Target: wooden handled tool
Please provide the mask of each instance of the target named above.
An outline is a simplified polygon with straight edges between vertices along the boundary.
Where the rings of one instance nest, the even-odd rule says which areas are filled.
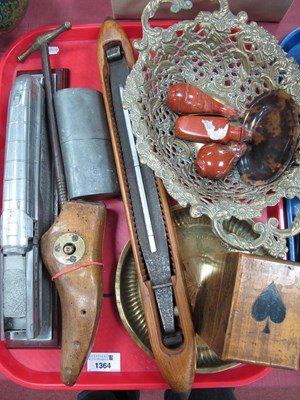
[[[61,380],[67,385],[72,386],[76,381],[93,344],[102,306],[102,246],[106,214],[106,209],[104,203],[95,203],[68,201],[66,184],[53,100],[53,88],[48,49],[48,45],[62,32],[71,28],[71,23],[66,23],[52,31],[44,33],[37,37],[33,43],[17,60],[23,62],[29,54],[37,50],[41,51],[42,68],[46,93],[48,128],[54,166],[60,213],[55,222],[43,236],[41,242],[41,249],[43,261],[57,287],[60,298],[62,314]]]
[[[149,172],[153,174],[150,169],[146,172],[144,166],[139,167],[135,159],[133,168],[127,170],[128,160],[128,152],[124,151],[124,141],[121,136],[125,134],[126,126],[122,117],[121,102],[118,108],[114,107],[117,88],[113,81],[115,77],[121,77],[124,84],[124,64],[129,72],[135,62],[133,50],[130,42],[122,28],[113,20],[106,20],[101,27],[97,45],[98,59],[102,88],[118,175],[130,236],[133,254],[135,260],[139,285],[150,342],[155,359],[163,376],[170,386],[182,399],[188,398],[194,380],[196,351],[194,331],[190,311],[175,235],[170,215],[166,192],[160,180],[155,179],[156,185],[155,190],[160,202],[160,208],[159,212],[163,214],[167,238],[168,255],[171,261],[170,277],[165,286],[170,288],[178,314],[178,319],[174,314],[174,308],[169,309],[171,319],[176,319],[174,331],[170,330],[170,335],[166,333],[164,315],[165,306],[160,307],[157,292],[163,285],[157,285],[153,282],[158,278],[148,266],[160,255],[164,265],[167,258],[166,254],[154,254],[158,252],[144,251],[146,241],[150,242],[153,238],[150,233],[142,237],[140,224],[137,220],[138,211],[143,207],[144,219],[148,222],[144,225],[152,225],[155,240],[155,232],[162,232],[160,227],[158,231],[155,223],[157,215],[151,214],[151,206],[148,211],[143,203],[154,204],[153,191],[148,190],[149,182],[144,179],[145,192],[146,196],[141,196],[140,183],[137,184],[139,195],[133,188],[131,174],[139,174],[135,170],[140,168],[140,172],[142,179],[146,177],[151,178]],[[161,242],[165,240],[161,235],[153,246],[161,250]],[[156,265],[158,274],[167,272],[162,265]],[[122,70],[117,70],[119,61],[122,65]],[[150,218],[144,217],[149,210]],[[141,204],[133,199],[142,199]],[[111,64],[117,59],[117,64]]]

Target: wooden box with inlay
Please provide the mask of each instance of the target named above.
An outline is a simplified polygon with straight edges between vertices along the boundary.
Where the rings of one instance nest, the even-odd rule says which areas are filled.
[[[262,365],[292,369],[298,369],[299,357],[300,322],[300,264],[276,259],[269,257],[262,257],[236,252],[229,252],[225,257],[224,266],[209,276],[202,291],[201,298],[198,298],[195,310],[198,316],[197,331],[205,341],[217,354],[223,360],[231,360]]]

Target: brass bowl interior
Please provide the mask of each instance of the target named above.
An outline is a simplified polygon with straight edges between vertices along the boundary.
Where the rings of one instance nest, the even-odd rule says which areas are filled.
[[[189,209],[176,206],[171,210],[178,240],[180,244],[180,253],[184,270],[193,315],[197,316],[196,298],[200,291],[203,283],[208,277],[223,265],[224,255],[229,249],[213,232],[210,219],[205,216],[194,218],[190,216]],[[121,320],[128,332],[137,344],[147,353],[152,356],[144,314],[139,290],[134,260],[130,243],[128,241],[121,255],[117,268],[115,285],[117,305]],[[197,351],[197,358],[196,373],[211,373],[223,371],[236,366],[237,362],[223,362],[196,333]],[[255,235],[250,223],[232,218],[225,227],[228,231],[246,237]]]

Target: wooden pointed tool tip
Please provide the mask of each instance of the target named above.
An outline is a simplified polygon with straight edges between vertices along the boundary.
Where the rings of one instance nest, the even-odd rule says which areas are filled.
[[[76,382],[79,375],[80,371],[77,373],[73,371],[72,370],[71,368],[67,367],[61,371],[61,379],[64,385],[65,384],[67,386],[73,386]]]

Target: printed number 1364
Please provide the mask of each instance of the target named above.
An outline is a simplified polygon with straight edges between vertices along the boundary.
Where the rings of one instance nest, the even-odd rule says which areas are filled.
[[[111,363],[103,362],[96,362],[95,365],[96,368],[99,369],[110,369],[111,367]]]

